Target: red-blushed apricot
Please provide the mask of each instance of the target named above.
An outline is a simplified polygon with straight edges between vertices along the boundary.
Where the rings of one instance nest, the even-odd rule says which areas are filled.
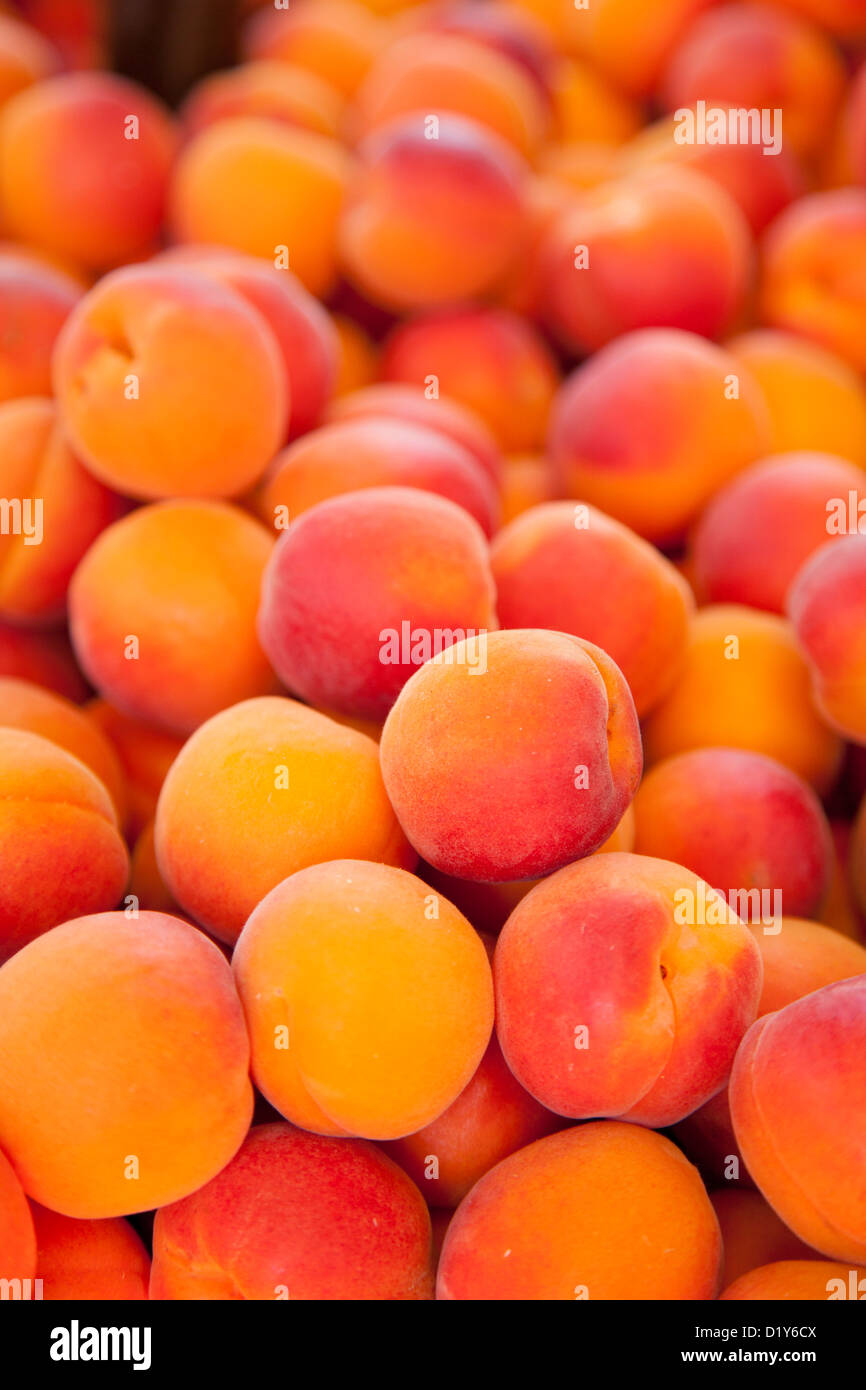
[[[861,272],[866,249],[866,188],[846,188],[807,195],[785,210],[768,229],[763,242],[759,308],[764,325],[799,335],[840,356],[859,372],[866,372],[866,295]]]
[[[33,1201],[31,1207],[37,1242],[36,1276],[42,1281],[42,1298],[49,1301],[64,1300],[99,1300],[118,1301],[147,1299],[151,1262],[142,1240],[130,1224],[121,1217],[78,1220],[50,1210]]]
[[[420,316],[398,326],[386,341],[381,370],[386,379],[428,388],[458,401],[476,413],[488,425],[503,451],[512,453],[538,449],[544,441],[548,413],[560,378],[554,358],[537,328],[513,312],[494,308],[475,307]]]
[[[751,237],[745,218],[731,197],[716,183],[692,169],[661,167],[641,171],[588,192],[556,220],[540,251],[542,266],[542,302],[545,321],[571,350],[581,353],[593,352],[627,331],[652,327],[671,327],[717,339],[736,320],[743,306],[751,276]]]
[[[635,852],[673,861],[693,871],[725,896],[744,921],[775,923],[783,913],[804,918],[817,914],[828,889],[832,870],[833,848],[829,825],[817,796],[808,784],[781,763],[761,754],[737,748],[709,747],[684,752],[655,764],[645,776],[633,802],[636,823]]]
[[[637,103],[620,91],[590,64],[584,61],[560,56],[553,66],[550,80],[556,134],[564,142],[619,145],[634,136],[641,127],[641,115]]]
[[[19,92],[32,85],[54,75],[60,64],[59,55],[53,46],[35,27],[21,22],[12,15],[3,13],[0,17],[0,107]]]
[[[543,99],[531,77],[503,55],[464,36],[424,31],[406,36],[387,47],[375,61],[359,91],[349,118],[349,128],[356,138],[363,139],[396,119],[418,113],[453,113],[477,122],[509,143],[528,160],[540,148],[549,116]]]
[[[366,417],[362,415],[319,427],[277,455],[256,495],[256,510],[268,524],[281,529],[314,506],[329,499],[368,488],[388,486],[417,489],[446,498],[466,510],[489,536],[498,520],[498,501],[493,481],[472,452],[456,439],[422,424],[388,415]]]
[[[496,882],[541,876],[595,849],[611,834],[632,797],[640,777],[643,756],[634,705],[623,675],[605,651],[566,633],[513,629],[459,642],[435,656],[409,678],[385,722],[380,745],[382,771],[388,795],[410,843],[434,868],[459,877]],[[539,729],[538,712],[544,711],[544,729]]]
[[[692,21],[716,0],[660,0],[650,12],[642,0],[594,0],[585,6],[563,7],[554,0],[520,0],[535,9],[538,4],[568,13],[556,17],[562,28],[565,51],[580,56],[595,66],[619,87],[637,96],[646,97],[654,90],[667,59]]]
[[[862,1301],[866,1296],[866,1268],[815,1259],[781,1260],[751,1270],[730,1283],[719,1296],[720,1301],[829,1301],[854,1299]]]
[[[24,396],[48,395],[51,388],[51,355],[56,338],[67,317],[82,294],[82,287],[61,271],[10,250],[1,250],[0,255],[0,319],[2,326],[0,337],[0,402]]]
[[[788,1227],[822,1254],[841,1260],[862,1260],[866,1251],[866,1193],[862,1180],[862,1157],[866,1119],[861,1107],[851,1105],[851,1096],[863,1095],[866,1055],[866,976],[861,975],[828,985],[758,1020],[746,1035],[736,1057],[729,1088],[732,1119],[740,1150],[757,1186]]]
[[[549,460],[543,454],[518,454],[506,456],[502,464],[501,501],[501,518],[503,527],[530,510],[553,501],[556,496],[556,484]]]
[[[457,909],[413,875],[391,865],[340,859],[301,870],[276,886],[256,907],[242,931],[233,956],[233,966],[251,1040],[253,1077],[260,1092],[288,1119],[318,1133],[388,1140],[411,1134],[437,1118],[455,1101],[475,1073],[490,1039],[493,1022],[493,986],[484,942]]]
[[[0,1052],[5,1080],[0,1103],[0,1139],[30,1197],[64,1215],[81,1218],[117,1216],[161,1206],[201,1187],[229,1161],[248,1131],[253,1094],[248,1077],[248,1041],[229,966],[216,946],[194,927],[162,913],[111,913],[79,917],[54,929],[22,949],[0,969]],[[63,1134],[63,1144],[50,1143],[51,1134]]]
[[[344,105],[342,97],[330,82],[301,67],[277,61],[258,61],[211,74],[197,83],[187,96],[181,109],[181,117],[185,133],[192,136],[221,120],[247,116],[282,121],[325,136],[336,137],[339,132]]]
[[[410,675],[429,658],[458,640],[485,633],[495,624],[495,593],[484,535],[472,518],[450,501],[415,488],[371,488],[325,501],[296,520],[279,539],[264,573],[257,629],[264,650],[284,686],[311,705],[371,719],[383,719]]]
[[[783,139],[808,158],[817,154],[841,101],[845,85],[845,66],[834,44],[819,30],[767,5],[732,3],[716,5],[694,20],[669,56],[660,84],[660,97],[669,110],[681,110],[702,100],[727,110],[733,108],[773,113],[773,135],[780,144]],[[761,136],[766,145],[767,139],[762,123]]]
[[[831,34],[843,39],[862,39],[866,34],[866,16],[863,11],[861,0],[773,0],[773,3],[812,21]]]
[[[741,1188],[728,1188],[710,1192],[710,1199],[718,1219],[722,1237],[723,1251],[722,1286],[726,1287],[750,1272],[774,1261],[817,1259],[817,1254],[789,1230],[757,1191]]]
[[[5,1155],[0,1150],[0,1278],[11,1280],[33,1279],[36,1272],[36,1240],[31,1211],[17,1176]]]
[[[689,587],[668,561],[647,542],[597,509],[566,502],[554,502],[530,509],[496,535],[491,551],[491,565],[496,588],[497,613],[501,628],[546,628],[573,634],[599,645],[616,662],[628,683],[638,715],[642,717],[673,685],[686,645],[690,615],[694,606]]]
[[[178,500],[142,507],[107,529],[91,547],[73,578],[69,594],[71,635],[79,661],[100,694],[128,715],[176,733],[188,733],[208,717],[240,700],[273,692],[277,682],[256,637],[255,620],[262,576],[274,543],[272,537],[256,519],[225,503]]]
[[[0,403],[0,490],[9,510],[0,543],[0,615],[21,623],[52,624],[65,615],[67,590],[72,573],[94,539],[108,524],[121,517],[127,505],[81,465],[64,438],[53,403],[45,398],[32,397]]]
[[[289,402],[289,438],[303,434],[317,424],[332,394],[337,370],[338,347],[336,333],[327,312],[293,275],[255,258],[210,247],[180,246],[171,249],[161,258],[162,262],[189,265],[215,277],[243,296],[263,317],[272,331],[283,362],[286,379],[286,397]]]
[[[550,103],[552,72],[556,56],[550,37],[542,24],[513,4],[482,5],[473,0],[449,0],[445,4],[410,14],[402,28],[414,32],[412,20],[417,19],[422,30],[458,35],[502,56],[529,78],[546,108]]]
[[[291,270],[311,293],[321,298],[332,289],[336,278],[337,230],[352,160],[336,140],[265,118],[241,117],[219,121],[203,130],[187,144],[177,162],[170,192],[169,220],[175,236],[180,242],[213,243],[259,256]]]
[[[244,51],[248,58],[272,60],[302,68],[329,82],[347,98],[355,93],[387,36],[388,30],[364,5],[345,0],[314,0],[301,6],[261,11],[251,18],[244,37]]]
[[[692,619],[688,648],[675,685],[650,715],[644,728],[644,744],[648,765],[690,749],[718,746],[747,749],[776,759],[813,785],[820,794],[832,785],[841,762],[842,742],[815,710],[810,693],[809,672],[790,624],[779,616],[736,605],[718,604],[699,609]]]
[[[131,840],[136,838],[155,814],[158,795],[167,772],[183,745],[184,738],[156,726],[128,716],[101,698],[94,698],[86,706],[86,715],[111,743],[122,768],[127,811],[126,828]]]
[[[0,899],[0,961],[12,956],[27,943],[72,915],[111,909],[118,903],[128,878],[128,857],[108,791],[86,764],[54,742],[23,729],[0,727],[0,783],[4,789],[0,805],[0,851],[4,867]]]
[[[338,359],[334,398],[341,398],[373,385],[378,375],[378,349],[363,327],[347,314],[334,314],[332,318],[338,341]]]
[[[238,1153],[219,1175],[187,1199],[162,1209],[156,1214],[150,1298],[160,1300],[371,1300],[404,1301],[432,1299],[433,1281],[430,1216],[416,1185],[375,1145],[358,1139],[339,1140],[305,1132],[289,1124],[273,1123],[254,1127]]]
[[[656,328],[626,334],[600,351],[567,378],[552,408],[547,446],[560,479],[569,495],[598,507],[656,543],[680,537],[720,486],[768,450],[769,420],[758,386],[729,353],[697,336],[680,330]]]
[[[759,385],[768,407],[771,425],[771,452],[816,451],[837,455],[861,467],[866,466],[866,386],[849,364],[817,345],[791,333],[772,330],[755,330],[730,340],[727,348],[748,370]]]
[[[776,216],[796,198],[802,196],[808,185],[802,162],[793,151],[783,144],[768,158],[761,143],[733,143],[717,144],[685,142],[677,134],[679,130],[685,130],[684,117],[666,116],[645,127],[620,152],[619,170],[622,176],[662,166],[691,170],[704,175],[722,188],[736,203],[754,234],[762,232]],[[696,110],[692,118],[699,120]]]
[[[453,1103],[438,1118],[414,1133],[385,1145],[386,1152],[410,1175],[431,1205],[455,1208],[480,1178],[497,1163],[528,1144],[562,1127],[561,1120],[543,1107],[519,1084],[506,1064],[497,1040],[493,1037],[472,1079]]]
[[[159,236],[176,139],[172,118],[162,104],[142,86],[105,72],[67,73],[36,84],[5,103],[0,120],[0,196],[5,227],[20,240],[91,270],[109,268],[147,253]]]
[[[858,534],[844,536],[817,549],[798,572],[788,592],[787,611],[810,671],[813,693],[818,709],[832,727],[857,743],[866,743],[866,535],[859,534],[859,521]]]
[[[358,148],[361,164],[348,197],[340,228],[341,260],[350,282],[376,303],[393,310],[431,308],[483,294],[501,282],[519,252],[524,231],[526,166],[519,155],[498,135],[471,120],[446,112],[439,118],[437,139],[428,139],[423,113],[404,117],[371,134]]]
[[[494,963],[498,1038],[509,1067],[530,1093],[554,1112],[574,1118],[620,1117],[661,1129],[685,1117],[725,1085],[739,1041],[755,1018],[762,977],[760,956],[751,933],[724,899],[685,867],[639,854],[607,853],[571,864],[537,886],[514,910],[498,938]]]
[[[65,633],[31,631],[0,621],[0,674],[32,682],[55,692],[76,703],[86,700],[90,688],[77,666],[72,650]]]
[[[123,821],[126,808],[126,797],[124,773],[119,759],[109,739],[88,717],[84,710],[62,696],[31,682],[12,677],[0,676],[0,725],[36,734],[56,744],[84,764],[104,786],[110,795],[119,819]]]
[[[165,884],[184,910],[221,938],[233,942],[256,904],[285,877],[310,865],[340,858],[368,859],[409,867],[415,862],[385,794],[375,741],[287,698],[266,697],[237,704],[206,722],[189,738],[169,771],[158,802],[155,832],[157,859]]]
[[[715,1298],[719,1283],[722,1250],[717,1220],[697,1172],[669,1140],[642,1127],[604,1121],[570,1128],[541,1139],[506,1158],[481,1179],[462,1202],[448,1227],[438,1272],[437,1297],[446,1300],[701,1300]]]
[[[773,455],[750,466],[719,491],[702,514],[690,541],[698,596],[711,603],[735,603],[783,614],[790,584],[805,561],[831,537],[848,533],[852,514],[856,527],[866,509],[866,473],[854,463],[830,454],[797,452]]]
[[[328,411],[328,421],[335,422],[384,416],[440,431],[473,454],[496,484],[500,482],[502,462],[494,435],[477,414],[453,398],[427,395],[421,387],[399,383],[380,382],[344,396],[333,404]]]
[[[230,496],[254,484],[285,437],[288,406],[283,365],[276,340],[263,317],[238,294],[209,275],[183,267],[135,265],[109,275],[80,301],[64,326],[55,348],[53,374],[61,421],[81,459],[100,480],[119,491],[146,500],[169,495]]]

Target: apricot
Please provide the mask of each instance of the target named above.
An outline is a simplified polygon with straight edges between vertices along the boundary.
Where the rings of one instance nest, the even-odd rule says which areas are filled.
[[[692,620],[687,653],[675,686],[648,717],[643,734],[648,764],[691,749],[718,746],[745,749],[776,759],[823,793],[832,784],[841,762],[842,742],[813,708],[809,685],[809,672],[790,624],[779,616],[736,605],[719,604],[700,609]]]
[[[86,471],[66,443],[53,403],[47,399],[32,397],[0,404],[0,489],[9,509],[0,542],[0,615],[22,623],[52,624],[64,618],[67,590],[73,571],[98,533],[124,513],[126,503]]]
[[[97,697],[90,700],[85,707],[86,715],[110,743],[122,768],[126,806],[126,829],[131,840],[136,838],[155,814],[159,792],[168,770],[184,743],[183,737],[127,715],[103,699]]]
[[[857,743],[866,743],[866,551],[866,536],[861,534],[857,533],[827,543],[813,553],[798,572],[788,592],[787,609],[796,637],[808,663],[816,705],[830,726]]]
[[[620,145],[636,134],[641,125],[639,106],[607,79],[589,63],[578,59],[560,56],[553,66],[551,82],[555,129],[560,139],[566,142]]]
[[[22,22],[11,14],[4,14],[0,15],[0,107],[19,92],[32,85],[54,75],[59,66],[59,55],[51,43],[34,27]]]
[[[717,339],[742,310],[751,275],[751,238],[744,216],[729,195],[716,183],[692,169],[659,166],[590,190],[556,220],[542,248],[542,305],[546,323],[574,353],[593,352],[627,331],[652,327],[670,327]]]
[[[176,144],[174,125],[168,110],[143,87],[107,72],[68,73],[36,83],[5,103],[0,118],[0,198],[6,228],[17,238],[89,270],[103,270],[147,254],[159,236]]]
[[[433,1282],[430,1218],[422,1197],[412,1182],[376,1145],[357,1139],[340,1140],[307,1133],[289,1124],[275,1123],[254,1127],[238,1153],[221,1173],[192,1195],[157,1212],[154,1228],[154,1255],[150,1297],[161,1300],[426,1300],[432,1298]]]
[[[250,19],[244,38],[244,49],[248,58],[272,60],[303,69],[330,83],[345,97],[352,96],[362,81],[386,37],[387,30],[365,5],[345,0],[310,0],[302,6],[261,10]]]
[[[834,535],[847,533],[852,515],[857,526],[866,510],[866,475],[855,464],[831,454],[797,452],[775,455],[755,463],[722,488],[710,502],[697,525],[692,540],[695,584],[700,597],[710,602],[736,603],[783,614],[789,587],[805,561]]]
[[[85,700],[90,689],[77,666],[65,632],[51,632],[31,631],[0,621],[0,674],[31,682],[51,690],[76,703]]]
[[[478,1182],[461,1204],[448,1227],[438,1272],[437,1297],[446,1300],[701,1300],[714,1298],[719,1285],[722,1250],[718,1223],[697,1172],[667,1138],[638,1126],[603,1121],[570,1128],[539,1140],[500,1162]]]
[[[259,256],[292,271],[311,294],[323,298],[335,285],[338,226],[352,160],[337,141],[312,131],[264,118],[251,116],[220,120],[191,139],[177,161],[170,189],[168,219],[176,239],[182,242],[213,243]]]
[[[377,745],[373,740],[291,700],[276,696],[243,701],[208,720],[187,741],[168,773],[157,806],[155,834],[157,859],[164,883],[183,909],[222,939],[233,943],[255,905],[284,878],[307,866],[339,858],[370,859],[408,867],[414,861],[387,799],[379,767]]]
[[[484,944],[464,917],[413,875],[390,865],[339,859],[305,868],[278,884],[255,908],[238,939],[232,963],[251,1038],[253,1076],[259,1090],[286,1118],[318,1133],[390,1140],[412,1133],[433,1121],[457,1099],[481,1062],[493,1026],[493,986]]]
[[[860,0],[775,0],[786,8],[814,22],[832,34],[843,39],[857,39],[866,36],[866,21]]]
[[[840,932],[814,922],[785,915],[778,933],[756,931],[756,938],[764,964],[764,979],[757,1017],[783,1009],[787,1005],[832,983],[866,973],[866,947],[846,937]]]
[[[766,1264],[740,1276],[719,1295],[720,1300],[727,1301],[747,1300],[798,1301],[831,1301],[841,1299],[862,1300],[866,1294],[866,1268],[852,1268],[848,1265],[815,1259],[789,1259]]]
[[[722,1284],[725,1288],[749,1273],[771,1262],[817,1258],[816,1254],[788,1229],[757,1191],[739,1188],[727,1188],[710,1193],[710,1199],[719,1222],[723,1246]]]
[[[381,382],[348,394],[332,404],[328,412],[328,421],[335,422],[383,416],[440,431],[474,455],[496,484],[500,482],[502,462],[493,433],[475,412],[451,397],[429,396],[419,386]]]
[[[540,454],[519,454],[506,456],[502,464],[501,503],[501,519],[504,527],[530,510],[552,501],[556,496],[556,487],[553,471],[547,458]]]
[[[166,913],[175,916],[183,916],[175,900],[167,889],[160,873],[156,857],[155,842],[155,824],[152,818],[140,832],[135,840],[130,862],[130,875],[127,898],[138,908]]]
[[[221,120],[244,116],[281,121],[329,137],[338,137],[343,113],[343,99],[331,82],[302,67],[278,61],[262,60],[211,74],[197,83],[186,97],[180,112],[185,133],[191,137]]]
[[[97,912],[114,907],[120,898],[128,876],[128,858],[109,793],[88,766],[59,745],[25,729],[0,727],[0,780],[5,791],[0,802],[0,847],[5,868],[0,893],[0,962],[13,955],[28,942],[76,913]]]
[[[657,550],[627,528],[593,508],[566,502],[554,502],[528,510],[498,533],[491,548],[491,565],[497,593],[497,614],[502,628],[547,628],[581,637],[604,649],[622,670],[641,718],[659,701],[676,680],[678,664],[684,656],[693,601],[687,584]]]
[[[0,1150],[0,1279],[32,1279],[36,1272],[36,1241],[31,1210],[16,1174],[5,1155]]]
[[[338,348],[336,332],[327,312],[293,275],[241,253],[222,252],[217,248],[175,247],[161,258],[163,262],[191,266],[215,277],[243,296],[263,317],[273,333],[284,366],[286,399],[289,403],[289,437],[293,438],[310,430],[317,424],[333,392],[337,372]]]
[[[764,236],[759,307],[764,325],[797,334],[844,359],[860,373],[866,371],[866,292],[861,271],[866,247],[866,189],[853,187],[807,195],[782,212]]]
[[[371,67],[358,93],[350,118],[350,130],[361,140],[395,120],[416,113],[451,113],[471,119],[504,139],[528,160],[537,152],[545,133],[548,113],[542,96],[528,73],[488,45],[482,46],[461,34],[422,31],[402,38],[386,47]]]
[[[364,328],[348,315],[337,313],[332,316],[338,342],[338,354],[337,371],[334,389],[334,398],[341,398],[367,387],[375,382],[378,372],[378,349]]]
[[[264,574],[258,620],[259,639],[276,673],[289,691],[311,704],[364,718],[383,719],[414,669],[457,640],[485,632],[495,624],[494,587],[483,533],[471,517],[451,502],[415,488],[372,488],[325,501],[296,520],[278,541]]]
[[[693,871],[727,897],[744,921],[775,923],[782,913],[803,917],[817,915],[829,887],[834,855],[829,825],[814,790],[790,769],[762,754],[737,748],[711,747],[694,749],[660,761],[648,771],[635,797],[635,852],[674,861]]]
[[[760,955],[750,932],[719,894],[684,867],[639,854],[610,853],[573,863],[541,883],[517,905],[498,938],[494,963],[498,1038],[507,1063],[521,1084],[545,1106],[569,1118],[620,1117],[661,1129],[685,1117],[725,1085],[739,1041],[755,1018],[762,977]]]
[[[76,1220],[47,1209],[34,1202],[31,1206],[37,1242],[37,1275],[42,1281],[42,1298],[49,1301],[64,1300],[147,1300],[151,1261],[141,1239],[130,1224],[121,1217],[84,1220]]]
[[[256,636],[255,622],[261,579],[274,542],[261,523],[226,503],[178,500],[144,506],[107,529],[91,547],[74,576],[69,595],[71,635],[79,661],[100,694],[126,714],[176,733],[188,733],[216,712],[243,699],[272,693],[277,683]]]
[[[146,500],[172,495],[229,497],[254,483],[285,437],[288,407],[284,369],[277,342],[263,317],[238,294],[205,273],[187,268],[157,265],[129,267],[107,276],[81,300],[67,320],[56,345],[53,369],[60,416],[73,448],[98,479],[121,492]]]
[[[547,447],[567,495],[591,503],[656,543],[679,539],[713,495],[730,478],[767,452],[769,422],[758,386],[729,353],[693,334],[673,329],[657,328],[628,333],[604,348],[567,378],[552,408]]]
[[[252,1113],[252,1090],[248,1077],[248,1040],[228,964],[216,946],[192,926],[161,913],[140,913],[134,918],[115,912],[79,917],[30,942],[0,969],[0,1053],[5,1079],[0,1105],[0,1137],[29,1197],[68,1217],[87,1218],[118,1216],[163,1205],[200,1188],[228,1162],[243,1140]],[[46,1135],[63,1133],[63,1145],[46,1142]]]
[[[82,293],[81,286],[63,272],[17,252],[5,249],[0,252],[0,402],[26,396],[49,395],[51,387],[51,355],[58,333]]]
[[[314,506],[329,499],[368,488],[395,486],[435,494],[461,506],[476,520],[486,534],[490,534],[498,517],[498,501],[492,480],[473,452],[442,430],[391,415],[369,416],[362,414],[319,427],[277,455],[256,496],[257,511],[266,522],[281,529]]]
[[[747,1166],[759,1189],[787,1226],[811,1246],[832,1259],[858,1261],[866,1255],[866,1194],[862,1181],[862,1155],[866,1134],[863,1108],[851,1107],[849,1098],[863,1093],[866,1031],[866,975],[832,983],[758,1020],[748,1032],[735,1059],[729,1090],[734,1130]]]
[[[485,421],[503,451],[511,453],[536,450],[543,444],[550,407],[560,378],[554,357],[537,328],[511,311],[493,308],[476,307],[420,316],[397,326],[386,342],[382,362],[383,378],[427,388],[462,403]]]
[[[424,114],[405,116],[370,135],[359,147],[360,166],[348,197],[340,228],[341,263],[351,283],[367,297],[390,310],[433,308],[485,293],[500,284],[520,251],[524,231],[526,165],[502,137],[465,117],[445,112],[438,120],[437,139],[427,138]]]
[[[746,367],[759,385],[769,409],[771,425],[771,453],[805,450],[835,454],[861,467],[866,466],[866,389],[857,374],[846,362],[805,339],[784,331],[754,330],[728,341],[728,348]]]
[[[708,105],[774,112],[777,138],[782,138],[807,158],[819,153],[826,129],[833,124],[845,87],[845,67],[833,43],[821,31],[780,10],[763,5],[732,3],[714,6],[694,19],[668,58],[660,83],[660,97],[669,110],[679,110],[703,99]]]
[[[388,795],[410,843],[434,868],[459,877],[496,882],[541,876],[595,849],[614,831],[640,779],[642,753],[634,704],[621,670],[601,648],[568,634],[538,630],[507,630],[457,643],[425,663],[406,683],[385,722],[380,745],[382,772]],[[538,710],[545,710],[544,728],[538,725]]]

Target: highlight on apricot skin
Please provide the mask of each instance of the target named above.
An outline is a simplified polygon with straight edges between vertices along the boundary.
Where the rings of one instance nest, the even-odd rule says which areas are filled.
[[[0,191],[5,227],[24,242],[90,270],[101,271],[149,253],[159,236],[176,139],[173,122],[167,109],[147,89],[108,72],[66,73],[35,84],[5,103],[0,114]]]
[[[618,665],[627,681],[639,716],[643,717],[674,683],[686,643],[689,619],[694,604],[689,587],[659,552],[636,534],[593,507],[567,502],[553,502],[526,510],[495,536],[491,550],[491,564],[496,587],[497,614],[501,628],[541,627],[571,633],[602,647]]]
[[[718,1297],[723,1301],[807,1301],[862,1300],[866,1294],[866,1268],[816,1259],[775,1261],[752,1270],[732,1282]]]
[[[33,1202],[31,1206],[37,1242],[37,1276],[42,1282],[42,1298],[49,1301],[72,1299],[79,1300],[136,1301],[147,1299],[151,1262],[143,1242],[130,1223],[119,1217],[102,1219],[78,1220],[60,1214]]]
[[[634,800],[636,852],[674,861],[696,873],[724,895],[739,892],[740,914],[745,920],[762,920],[768,911],[775,917],[781,910],[792,916],[816,916],[829,888],[833,858],[830,828],[820,803],[812,788],[791,770],[765,755],[741,749],[714,747],[684,752],[656,763],[646,774]]]
[[[435,653],[469,634],[484,633],[495,624],[494,587],[483,533],[470,517],[451,502],[413,488],[372,488],[322,502],[293,523],[277,543],[264,573],[257,628],[265,652],[286,688],[312,705],[366,718],[383,720],[408,677]]]
[[[479,1181],[458,1208],[448,1228],[438,1270],[437,1297],[446,1300],[702,1300],[715,1298],[719,1284],[722,1251],[718,1223],[697,1171],[665,1137],[639,1126],[602,1121],[574,1127],[541,1139],[502,1161]]]
[[[388,795],[410,843],[434,868],[461,877],[495,882],[539,876],[597,848],[613,830],[630,801],[640,777],[642,753],[634,704],[620,669],[603,650],[569,634],[534,630],[507,630],[458,642],[430,660],[407,681],[385,722],[380,745],[382,772]],[[537,709],[545,709],[547,737],[539,739]]]
[[[106,530],[88,552],[75,574],[70,591],[71,635],[79,661],[100,693],[129,715],[177,733],[188,733],[210,716],[240,700],[274,692],[277,683],[256,636],[255,619],[262,576],[274,542],[262,524],[228,503],[180,500],[144,506]]]
[[[272,1105],[293,1122],[321,1134],[350,1134],[372,1139],[391,1139],[413,1133],[435,1119],[457,1099],[479,1065],[490,1038],[493,1021],[493,986],[486,951],[477,933],[453,906],[404,869],[366,861],[339,860],[311,866],[289,877],[263,898],[246,923],[233,954],[233,967],[250,1034],[253,1080]]]
[[[70,920],[22,949],[0,969],[0,1056],[6,1080],[0,1100],[0,1140],[30,1197],[62,1215],[80,1218],[117,1216],[165,1205],[197,1189],[229,1161],[247,1133],[252,1110],[252,1090],[248,1077],[248,1040],[228,964],[217,947],[195,928],[164,914],[142,912],[134,919],[118,911]],[[63,1146],[44,1143],[45,1128],[64,1135]]]
[[[861,1179],[865,1118],[862,1108],[850,1106],[849,1097],[863,1094],[866,1060],[866,976],[861,975],[828,985],[758,1020],[748,1032],[736,1057],[730,1084],[731,1112],[736,1136],[748,1169],[760,1190],[791,1230],[829,1259],[863,1261],[866,1253],[866,1197]]]
[[[231,289],[192,269],[133,265],[106,277],[80,301],[66,322],[55,349],[53,371],[60,416],[72,444],[91,471],[111,488],[145,500],[171,495],[231,496],[254,483],[284,438],[288,411],[284,374],[275,337],[260,314]]]
[[[5,867],[0,890],[0,962],[13,955],[33,939],[77,913],[106,911],[118,904],[128,876],[128,854],[117,827],[117,818],[109,793],[90,768],[58,744],[25,729],[0,727],[0,778],[5,793],[0,801],[0,854]]]
[[[239,703],[208,720],[188,739],[165,779],[157,807],[155,834],[157,859],[164,882],[182,908],[221,939],[233,943],[254,907],[284,878],[311,865],[341,858],[367,859],[411,868],[415,861],[387,798],[379,766],[378,747],[372,739],[292,700],[267,696]]]
[[[159,1300],[429,1300],[434,1292],[430,1217],[419,1190],[376,1145],[357,1139],[337,1140],[306,1132],[288,1124],[276,1123],[255,1126],[232,1161],[215,1177],[188,1198],[157,1211],[154,1228],[154,1255],[149,1297]]]
[[[494,962],[498,1037],[508,1065],[527,1090],[554,1112],[576,1119],[598,1117],[625,1118],[660,1129],[681,1120],[725,1085],[739,1043],[756,1015],[762,976],[761,959],[753,937],[729,903],[685,867],[641,854],[609,853],[580,860],[544,880],[518,904],[498,938]]]

